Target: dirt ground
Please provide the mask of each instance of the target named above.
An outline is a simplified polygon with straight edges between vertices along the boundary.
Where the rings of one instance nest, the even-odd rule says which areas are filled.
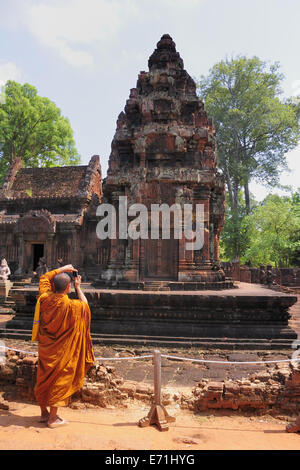
[[[66,426],[54,429],[47,428],[45,424],[39,422],[39,407],[33,404],[18,402],[9,402],[9,410],[0,410],[0,450],[105,450],[109,451],[170,450],[196,451],[203,450],[300,450],[300,434],[290,434],[285,432],[286,421],[267,416],[257,416],[220,411],[196,414],[174,407],[167,407],[168,414],[176,418],[175,422],[169,424],[169,430],[164,432],[159,431],[155,425],[144,428],[138,426],[139,419],[147,415],[149,410],[148,406],[142,403],[133,402],[128,408],[96,409],[77,410],[66,408],[60,409],[60,416],[69,421]]]

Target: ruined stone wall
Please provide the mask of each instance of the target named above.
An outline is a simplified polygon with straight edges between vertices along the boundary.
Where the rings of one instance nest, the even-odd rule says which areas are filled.
[[[265,282],[262,280],[260,268],[244,266],[242,265],[240,266],[238,262],[225,262],[221,264],[226,276],[232,278],[237,281],[244,282],[262,284],[260,283],[267,284],[267,279],[265,279]],[[275,284],[293,288],[300,287],[300,268],[296,267],[292,268],[279,268],[273,267],[270,269],[272,280]],[[264,271],[267,271],[266,267]]]
[[[164,405],[177,404],[183,409],[188,409],[194,412],[216,410],[220,409],[248,411],[256,411],[278,415],[294,416],[300,413],[300,365],[295,366],[291,363],[278,363],[272,368],[258,372],[240,380],[227,380],[218,382],[207,379],[203,379],[188,393],[162,391],[162,401]],[[151,404],[154,395],[153,387],[147,384],[130,381],[124,381],[122,377],[118,377],[113,367],[99,363],[96,363],[90,370],[85,380],[83,388],[72,397],[71,407],[77,409],[85,407],[102,407],[115,406],[126,407],[131,400],[138,400]],[[0,395],[5,386],[10,385],[14,388],[15,394],[14,399],[18,399],[35,402],[33,390],[36,378],[37,357],[11,351],[6,351],[6,363],[0,365]],[[9,409],[9,402],[0,398],[0,408]]]
[[[118,406],[125,406],[128,399],[138,399],[150,403],[153,397],[153,388],[147,384],[126,381],[116,375],[114,367],[104,365],[99,362],[90,369],[87,375],[83,386],[81,390],[73,395],[70,406],[73,408],[80,408],[84,405],[88,407],[106,407],[111,405]],[[0,364],[0,408],[9,407],[9,402],[2,399],[2,407],[1,404],[1,389],[5,389],[8,386],[14,390],[13,398],[31,402],[36,402],[34,394],[34,389],[36,378],[38,357],[8,350],[6,353],[5,363]],[[164,403],[167,403],[166,396],[163,396]]]
[[[286,363],[279,363],[274,368],[250,375],[247,379],[233,380],[218,382],[211,381],[204,379],[196,386],[193,392],[192,408],[196,411],[202,411],[212,409],[249,410],[260,410],[264,412],[268,412],[281,413],[289,415],[300,413],[300,366],[296,366]]]

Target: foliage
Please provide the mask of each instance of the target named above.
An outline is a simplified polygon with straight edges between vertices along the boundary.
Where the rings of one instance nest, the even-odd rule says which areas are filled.
[[[288,197],[281,197],[277,195],[269,195],[259,204],[253,209],[251,214],[241,214],[239,221],[239,242],[241,263],[246,263],[250,262],[254,266],[258,266],[261,264],[269,264],[280,267],[300,266],[300,190]],[[222,234],[222,253],[225,260],[232,258],[234,241],[233,226],[229,217],[225,225],[224,238]]]
[[[8,81],[4,87],[5,98],[0,105],[0,181],[5,174],[10,164],[15,157],[20,157],[24,165],[32,167],[41,166],[53,166],[78,164],[80,160],[73,137],[73,132],[68,119],[62,116],[60,110],[50,99],[38,96],[36,88],[26,83],[22,85],[13,81]]]
[[[279,97],[281,93],[280,84],[283,78],[277,62],[268,68],[266,63],[257,58],[238,57],[231,60],[224,60],[213,66],[207,77],[202,77],[198,83],[199,94],[205,104],[205,108],[208,114],[213,117],[217,133],[218,157],[218,164],[224,175],[228,194],[229,213],[230,223],[234,225],[232,232],[236,245],[232,252],[237,257],[243,250],[243,237],[240,230],[244,230],[241,220],[244,211],[250,215],[251,205],[249,187],[249,181],[255,180],[268,186],[273,187],[278,184],[280,172],[287,168],[286,153],[296,146],[300,138],[299,116],[300,106],[290,99],[282,100]],[[239,194],[243,189],[245,200],[243,204]]]
[[[228,193],[226,196],[226,202],[225,225],[220,238],[220,256],[223,261],[229,261],[235,258],[239,258],[243,257],[245,252],[250,245],[250,242],[253,230],[253,221],[251,217],[247,217],[247,213],[243,197],[242,191],[239,191],[238,198],[239,202],[237,210],[232,209],[229,200]],[[253,198],[252,203],[252,207],[254,207],[256,203]]]

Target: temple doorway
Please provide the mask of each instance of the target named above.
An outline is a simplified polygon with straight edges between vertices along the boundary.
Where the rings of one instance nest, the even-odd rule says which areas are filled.
[[[178,270],[178,239],[160,239],[156,240],[150,238],[144,241],[144,279],[177,280]]]
[[[33,244],[32,247],[32,251],[33,267],[33,271],[35,271],[38,265],[39,259],[44,256],[44,244]]]

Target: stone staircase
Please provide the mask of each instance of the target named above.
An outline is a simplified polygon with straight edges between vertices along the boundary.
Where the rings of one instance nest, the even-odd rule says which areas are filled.
[[[297,295],[298,301],[290,308],[289,312],[291,316],[290,321],[289,319],[289,324],[294,331],[296,331],[296,332],[298,336],[299,345],[298,348],[300,345],[300,294]]]
[[[19,279],[14,279],[11,283],[7,296],[4,298],[0,299],[0,314],[14,314],[16,305],[15,298],[15,293],[20,289],[27,287],[31,285],[31,278],[21,278]]]
[[[15,304],[15,303],[11,295],[11,293],[10,291],[6,299],[3,303],[4,306],[8,308],[13,308]]]
[[[97,267],[91,266],[93,267],[88,267],[84,269],[84,272],[79,272],[79,273],[82,277],[83,280],[89,282],[87,281],[92,281],[92,282],[98,279],[99,279],[100,273],[100,271],[98,265]]]
[[[162,281],[150,280],[144,282],[144,290],[147,291],[170,291],[170,289],[168,281]]]
[[[5,297],[1,297],[0,300],[0,314],[13,314],[14,312],[13,308],[14,310],[15,303],[11,295],[11,291],[13,286],[13,283],[11,283],[11,285],[8,291],[8,293]]]

